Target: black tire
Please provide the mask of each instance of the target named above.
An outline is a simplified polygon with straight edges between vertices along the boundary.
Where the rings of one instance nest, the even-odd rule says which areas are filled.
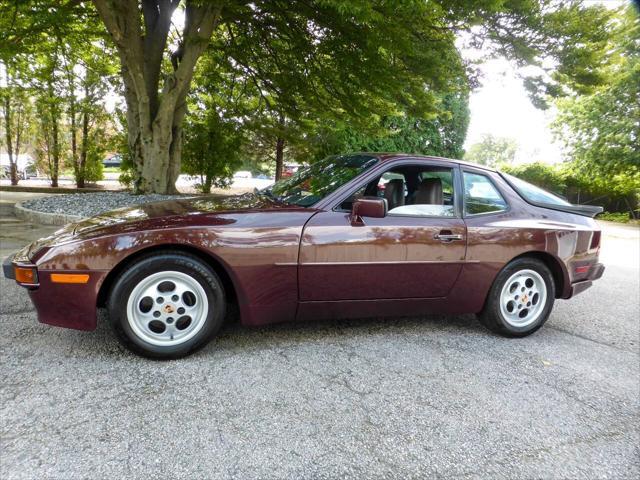
[[[508,337],[522,337],[530,335],[542,327],[547,320],[552,310],[555,298],[555,283],[552,274],[547,266],[538,259],[525,257],[509,262],[497,276],[490,290],[483,310],[477,316],[483,325],[495,333]],[[538,273],[544,281],[547,290],[546,299],[538,317],[533,323],[521,327],[513,325],[502,313],[500,305],[501,292],[507,281],[516,273],[523,270],[532,270]]]
[[[177,359],[192,353],[207,344],[219,330],[225,318],[226,303],[223,285],[214,270],[195,256],[186,253],[174,251],[164,251],[143,256],[121,273],[115,281],[108,298],[107,305],[111,324],[120,342],[127,348],[137,354],[154,359]],[[127,306],[130,295],[136,286],[148,277],[163,271],[173,271],[185,274],[197,281],[205,293],[209,308],[207,309],[206,318],[194,336],[177,345],[154,345],[135,333],[128,318]]]

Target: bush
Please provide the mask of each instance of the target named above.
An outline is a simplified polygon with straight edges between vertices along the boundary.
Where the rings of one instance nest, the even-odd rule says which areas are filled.
[[[103,179],[103,168],[102,159],[104,155],[104,149],[101,145],[91,143],[88,148],[84,174],[86,182],[96,182]]]
[[[629,223],[631,219],[628,213],[612,212],[603,212],[597,216],[597,219],[600,220],[616,222],[621,223]]]

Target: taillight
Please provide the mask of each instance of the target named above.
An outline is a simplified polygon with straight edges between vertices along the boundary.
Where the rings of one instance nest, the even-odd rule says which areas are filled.
[[[590,249],[595,249],[600,247],[601,237],[601,231],[594,231],[593,234],[591,241]]]

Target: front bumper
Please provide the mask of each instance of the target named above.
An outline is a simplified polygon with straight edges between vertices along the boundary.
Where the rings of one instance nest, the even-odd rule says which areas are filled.
[[[13,261],[15,254],[12,254],[5,259],[2,264],[3,276],[8,279],[15,280],[15,275]]]
[[[566,299],[571,298],[580,293],[591,287],[594,281],[601,278],[604,274],[605,266],[599,262],[590,269],[590,273],[587,279],[571,284],[570,292]]]
[[[94,330],[96,326],[97,313],[96,302],[99,290],[108,272],[102,271],[73,270],[38,270],[38,284],[18,284],[27,288],[32,302],[36,309],[39,323],[81,330]],[[21,251],[3,260],[3,274],[5,278],[15,280],[15,266],[37,267],[32,262],[27,262]],[[84,273],[89,274],[89,282],[80,284],[58,283],[52,281],[51,275],[55,273]]]

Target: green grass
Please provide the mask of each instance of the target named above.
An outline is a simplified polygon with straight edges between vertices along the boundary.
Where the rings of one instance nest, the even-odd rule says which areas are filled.
[[[630,221],[629,214],[625,212],[624,213],[614,212],[615,213],[607,212],[603,212],[597,216],[597,220],[602,220],[615,222],[622,223],[629,223]]]
[[[121,169],[118,167],[103,167],[103,172],[106,173],[121,173]]]

